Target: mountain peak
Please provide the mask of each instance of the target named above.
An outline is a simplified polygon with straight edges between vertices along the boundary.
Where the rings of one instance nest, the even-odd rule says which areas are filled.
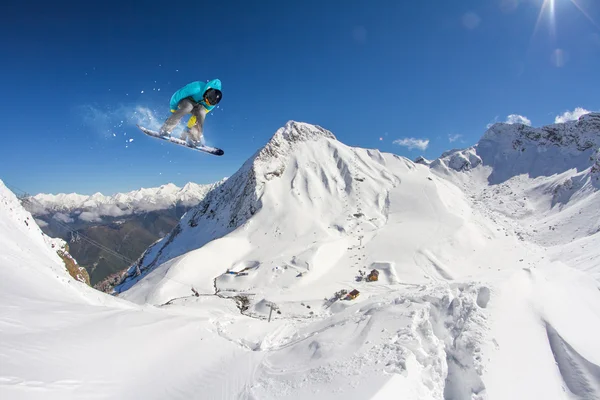
[[[528,142],[537,146],[558,146],[566,148],[570,148],[574,151],[584,151],[594,147],[600,146],[600,113],[591,113],[582,116],[576,121],[570,121],[563,123],[558,123],[545,126],[538,128],[520,124],[496,123],[487,130],[480,141],[479,145],[488,141],[492,141],[498,144],[510,144],[513,149],[522,151],[524,142]]]
[[[269,180],[276,176],[280,176],[286,168],[285,158],[290,155],[299,144],[322,139],[337,140],[333,133],[319,126],[290,120],[284,126],[278,129],[266,145],[251,158],[253,172],[257,177]]]
[[[258,160],[267,157],[278,157],[289,152],[289,151],[296,143],[316,140],[323,138],[336,140],[336,137],[329,131],[319,126],[290,120],[284,126],[277,130],[271,139],[257,155]]]
[[[432,162],[433,161],[429,160],[422,156],[418,156],[414,161],[415,163],[424,165],[429,166]]]
[[[475,146],[465,149],[447,151],[430,165],[434,169],[464,171],[482,164],[494,168],[489,181],[496,183],[503,182],[513,176],[527,174],[532,177],[553,175],[574,168],[580,172],[593,166],[600,144],[600,113],[591,113],[581,117],[576,121],[553,124],[537,128],[521,124],[496,123],[487,130],[481,139]]]

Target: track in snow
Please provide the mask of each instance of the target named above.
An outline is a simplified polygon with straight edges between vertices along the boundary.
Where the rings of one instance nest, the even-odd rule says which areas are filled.
[[[587,400],[595,400],[600,399],[600,367],[581,356],[569,343],[565,341],[550,323],[546,323],[546,331],[550,347],[558,368],[566,386],[570,392],[582,399]]]

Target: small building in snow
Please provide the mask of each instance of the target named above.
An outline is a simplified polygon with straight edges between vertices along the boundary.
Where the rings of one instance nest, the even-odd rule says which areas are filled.
[[[349,292],[345,298],[347,300],[353,300],[358,296],[360,292],[357,290],[355,289],[350,292]]]
[[[379,271],[375,269],[373,269],[367,277],[367,281],[372,282],[374,281],[378,281]]]

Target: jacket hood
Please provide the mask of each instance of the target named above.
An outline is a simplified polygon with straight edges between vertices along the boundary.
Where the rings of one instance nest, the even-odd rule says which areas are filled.
[[[221,91],[222,87],[221,82],[219,79],[213,79],[206,84],[205,91],[211,89],[216,89]]]

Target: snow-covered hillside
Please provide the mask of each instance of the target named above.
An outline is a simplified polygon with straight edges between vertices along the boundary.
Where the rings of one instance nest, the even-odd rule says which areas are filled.
[[[439,176],[453,181],[471,197],[475,206],[490,218],[512,233],[518,235],[522,240],[534,242],[546,248],[550,257],[567,262],[571,266],[589,271],[600,282],[600,147],[600,114],[592,113],[583,116],[577,121],[537,128],[521,125],[497,124],[487,131],[478,144],[468,149],[448,152],[431,164],[432,170]]]
[[[566,240],[558,227],[540,235],[527,224],[553,216],[575,230],[575,216],[563,212],[573,206],[578,217],[595,210],[592,159],[586,168],[578,152],[562,174],[538,168],[532,177],[514,174],[490,176],[503,162],[492,163],[475,148],[448,153],[442,159],[416,163],[399,156],[343,145],[331,132],[313,125],[289,122],[233,175],[184,216],[172,233],[149,248],[138,265],[133,265],[112,304],[93,309],[53,308],[53,321],[62,328],[76,326],[76,335],[7,336],[0,329],[0,352],[10,363],[0,365],[0,393],[12,398],[36,398],[43,387],[42,398],[79,398],[93,395],[103,398],[350,399],[595,399],[600,397],[600,292],[592,274],[597,272],[598,233],[592,233],[593,222],[576,232],[576,240]],[[587,174],[585,183],[557,210],[547,205],[554,193],[538,187],[564,174],[564,178]],[[16,333],[33,321],[34,306],[15,316],[8,308],[1,308],[0,323]],[[530,191],[527,203],[514,195],[516,188]],[[472,164],[466,169],[447,157],[464,158]],[[91,344],[85,353],[80,351],[82,335]],[[364,279],[373,270],[379,271],[377,281]],[[44,359],[34,359],[35,349],[43,349]],[[560,156],[552,148],[545,153],[551,158]],[[360,293],[352,299],[344,297],[355,289]],[[517,133],[506,128],[506,134],[518,139]],[[515,155],[500,148],[494,154]],[[531,202],[527,213],[519,206]],[[527,161],[532,168],[541,161]]]
[[[273,303],[279,310],[271,316],[282,327],[262,340],[253,341],[231,321],[220,324],[220,334],[252,350],[270,350],[255,374],[256,383],[244,393],[263,398],[305,398],[322,392],[323,398],[374,398],[385,393],[398,393],[413,398],[562,398],[566,390],[586,397],[598,395],[599,348],[591,332],[599,328],[598,308],[588,301],[600,299],[596,283],[589,277],[550,257],[546,248],[524,239],[520,230],[511,230],[486,208],[441,173],[423,166],[397,156],[344,146],[330,132],[310,125],[290,122],[234,176],[184,217],[172,234],[150,248],[140,264],[131,268],[120,297],[139,303],[164,304],[177,310],[207,306],[204,298],[232,298],[248,317],[267,319]],[[361,294],[354,300],[335,300],[335,292],[357,289]],[[375,268],[380,272],[378,282],[367,282],[361,278]],[[464,158],[477,160],[477,152],[469,149]],[[198,298],[192,296],[192,288],[202,295]],[[580,252],[583,259],[592,253]]]
[[[61,242],[49,238],[42,233],[30,213],[24,210],[15,195],[0,182],[0,399],[97,399],[138,398],[153,399],[201,397],[212,374],[218,374],[223,363],[229,363],[234,371],[236,362],[246,357],[245,352],[208,329],[211,323],[195,317],[178,316],[149,306],[139,306],[101,293],[70,277],[56,251]]]
[[[65,247],[65,242],[60,239],[53,239],[44,234],[36,224],[31,214],[24,210],[16,196],[0,181],[0,258],[2,265],[0,272],[0,292],[5,295],[2,299],[10,302],[2,305],[18,304],[22,297],[36,297],[41,296],[45,299],[61,299],[66,297],[79,299],[79,291],[75,287],[80,285],[72,279],[63,261],[57,252]],[[7,296],[9,292],[13,296]]]
[[[103,217],[118,217],[158,210],[168,209],[177,206],[187,207],[196,205],[211,190],[222,183],[222,181],[214,184],[202,185],[189,182],[182,189],[171,183],[155,188],[146,188],[126,193],[119,193],[109,197],[99,193],[88,196],[74,193],[68,194],[38,194],[32,197],[27,203],[28,210],[36,216],[60,213],[70,217],[74,212],[82,221],[93,221]]]

